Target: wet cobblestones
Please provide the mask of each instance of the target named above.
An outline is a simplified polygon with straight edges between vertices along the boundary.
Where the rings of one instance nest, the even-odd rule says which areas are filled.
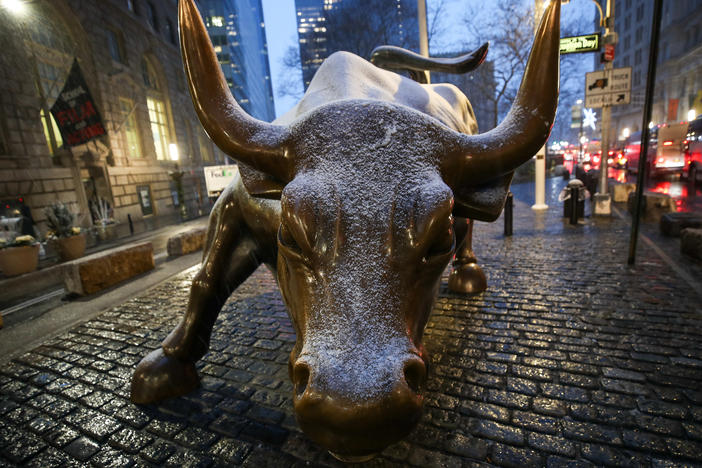
[[[489,291],[476,297],[463,297],[447,292],[445,279],[424,339],[432,361],[422,423],[407,439],[385,450],[370,466],[476,466],[484,463],[501,466],[702,466],[702,315],[700,301],[646,245],[640,245],[638,266],[630,269],[625,264],[628,227],[618,219],[592,221],[574,228],[562,221],[556,207],[540,218],[519,201],[515,209],[515,236],[503,239],[500,224],[477,224],[474,247],[489,277]],[[186,303],[191,270],[0,366],[0,466],[126,466],[336,466],[340,464],[304,437],[293,418],[287,360],[295,335],[272,276],[262,267],[233,294],[217,321],[210,351],[198,365],[203,386],[188,396],[141,408],[129,402],[129,382],[135,363],[162,340],[178,320]]]

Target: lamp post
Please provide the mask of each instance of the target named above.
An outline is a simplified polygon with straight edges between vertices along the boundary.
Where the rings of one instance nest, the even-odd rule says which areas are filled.
[[[600,216],[611,216],[611,197],[608,191],[608,168],[607,164],[609,152],[610,140],[611,112],[611,106],[605,102],[602,109],[601,130],[602,135],[601,142],[601,147],[600,170],[598,188],[597,192],[593,198],[593,214]],[[603,21],[605,29],[604,40],[604,44],[615,46],[617,42],[617,36],[614,30],[614,0],[607,0],[606,13]],[[605,75],[611,79],[611,75],[613,67],[612,60],[607,60],[604,65]]]
[[[535,166],[535,202],[531,209],[537,211],[542,211],[548,209],[548,206],[545,202],[545,182],[546,160],[546,144],[536,153]],[[536,35],[540,19],[545,9],[548,4],[548,0],[534,0],[534,35]]]

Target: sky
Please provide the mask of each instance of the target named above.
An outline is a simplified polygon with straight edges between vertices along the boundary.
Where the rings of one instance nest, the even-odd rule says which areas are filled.
[[[297,44],[297,30],[294,0],[262,0],[272,79],[273,91],[275,99],[276,115],[280,116],[297,103],[291,97],[283,98],[278,97],[277,88],[281,72],[281,62],[285,51],[290,45]],[[480,10],[489,15],[489,5],[498,0],[444,0],[445,6],[445,29],[449,32],[438,39],[444,46],[456,43],[459,47],[470,40],[462,35],[464,30],[461,24],[465,15],[465,5],[471,3],[480,5]],[[591,0],[571,0],[569,4],[563,5],[563,15],[571,14],[582,15],[593,19],[595,8]],[[584,85],[584,72],[592,69],[592,54],[583,54],[583,68],[577,72],[582,72]],[[427,0],[427,8],[430,10],[442,0]],[[582,31],[583,35],[595,31],[594,30]],[[528,3],[534,0],[521,0]],[[479,23],[480,19],[476,17],[475,21]]]

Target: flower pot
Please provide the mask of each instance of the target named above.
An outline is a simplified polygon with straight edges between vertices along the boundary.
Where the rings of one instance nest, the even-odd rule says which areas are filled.
[[[53,241],[53,246],[57,253],[60,262],[63,262],[76,259],[80,257],[85,253],[86,245],[86,235],[82,233],[73,236],[62,238],[58,238]]]
[[[29,245],[11,247],[0,249],[0,269],[5,276],[16,276],[36,270],[38,264],[39,248],[39,244]]]
[[[116,224],[107,224],[105,225],[97,225],[95,226],[97,234],[98,239],[101,241],[108,241],[116,238]]]

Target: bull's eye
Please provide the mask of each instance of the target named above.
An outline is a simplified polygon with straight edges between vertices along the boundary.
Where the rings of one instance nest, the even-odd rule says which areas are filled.
[[[446,232],[436,239],[428,249],[423,259],[424,263],[435,258],[440,258],[452,254],[455,247],[455,237],[453,229],[449,228]]]
[[[278,241],[281,246],[292,253],[301,254],[301,249],[299,245],[285,225],[281,224],[278,233]]]

